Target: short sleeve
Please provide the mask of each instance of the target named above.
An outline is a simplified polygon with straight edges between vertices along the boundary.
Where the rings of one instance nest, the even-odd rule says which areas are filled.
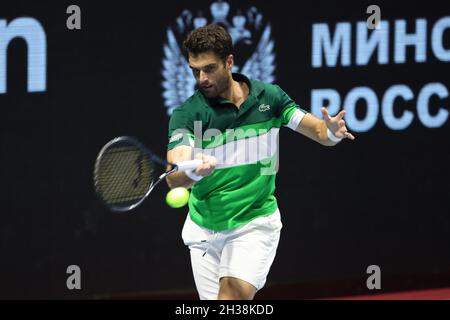
[[[276,86],[278,90],[279,105],[281,112],[280,111],[281,124],[293,130],[296,130],[299,124],[307,112],[303,109],[298,106],[279,86]]]
[[[174,110],[169,121],[168,139],[168,143],[167,150],[170,150],[176,147],[181,145],[190,146],[194,147],[193,121],[190,120],[189,113],[183,107],[179,107],[174,109]]]

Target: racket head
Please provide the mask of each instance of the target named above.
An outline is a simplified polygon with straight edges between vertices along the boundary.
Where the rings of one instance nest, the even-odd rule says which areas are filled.
[[[122,136],[113,139],[104,145],[100,151],[96,159],[94,169],[93,180],[96,193],[101,202],[110,210],[114,212],[127,212],[139,206],[151,192],[154,181],[155,167],[154,158],[152,152],[136,139],[128,136]]]

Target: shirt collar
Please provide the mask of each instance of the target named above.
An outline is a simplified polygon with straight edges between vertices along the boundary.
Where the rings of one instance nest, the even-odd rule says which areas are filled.
[[[264,89],[261,85],[257,85],[247,77],[245,75],[238,73],[232,73],[233,80],[240,82],[245,82],[249,88],[249,93],[247,98],[253,99],[257,97]],[[215,105],[226,104],[230,104],[231,102],[230,101],[226,99],[221,97],[215,98],[209,98],[205,97],[202,92],[202,95],[206,100],[210,106]]]

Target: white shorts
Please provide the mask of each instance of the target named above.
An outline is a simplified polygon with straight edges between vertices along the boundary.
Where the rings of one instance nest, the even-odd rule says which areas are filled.
[[[195,283],[201,300],[216,300],[219,292],[219,280],[223,277],[235,277],[250,283],[258,290],[264,286],[270,268],[274,259],[279,241],[282,224],[278,208],[274,214],[264,217],[259,217],[242,226],[231,230],[221,231],[215,231],[204,228],[193,222],[188,213],[182,232],[183,242],[190,248],[191,261]]]

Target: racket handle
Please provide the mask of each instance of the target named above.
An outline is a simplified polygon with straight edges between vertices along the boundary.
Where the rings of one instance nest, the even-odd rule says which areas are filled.
[[[201,160],[190,160],[188,161],[183,161],[176,163],[178,170],[176,171],[186,171],[196,169],[197,167],[198,166],[204,162]]]

